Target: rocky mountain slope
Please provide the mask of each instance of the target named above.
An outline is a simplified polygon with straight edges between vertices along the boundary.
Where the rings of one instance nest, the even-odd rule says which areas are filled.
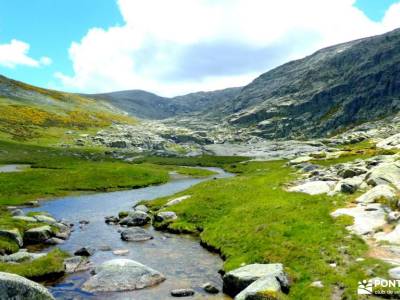
[[[84,96],[105,101],[127,112],[136,117],[144,119],[163,119],[185,115],[193,115],[193,114],[205,116],[209,114],[209,111],[220,111],[229,107],[229,103],[239,94],[241,88],[228,88],[226,89],[208,92],[197,92],[171,98],[166,98],[141,90],[132,90],[98,94],[89,94]]]
[[[120,92],[93,96],[100,99],[104,99],[138,117],[154,119],[174,118],[182,124],[181,118],[194,113],[198,116],[220,122],[224,120],[226,126],[238,127],[246,130],[251,134],[267,138],[302,138],[319,137],[336,134],[357,125],[386,117],[398,112],[400,107],[400,29],[386,34],[345,43],[320,50],[309,56],[283,65],[263,74],[245,87],[212,92],[195,93],[169,99],[140,91]]]

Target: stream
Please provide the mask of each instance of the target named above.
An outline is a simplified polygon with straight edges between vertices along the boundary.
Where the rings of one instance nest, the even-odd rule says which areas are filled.
[[[204,179],[183,178],[177,177],[165,184],[136,189],[132,190],[76,196],[70,196],[42,202],[40,207],[32,208],[26,208],[24,212],[33,211],[46,211],[58,219],[66,219],[75,224],[74,229],[69,239],[58,247],[71,253],[82,247],[90,246],[96,249],[95,254],[89,258],[96,265],[111,259],[120,258],[133,259],[163,273],[167,279],[159,285],[146,289],[124,292],[90,294],[79,289],[83,283],[91,276],[89,271],[71,274],[65,276],[55,283],[49,284],[48,288],[57,299],[119,299],[152,300],[177,299],[170,296],[170,291],[174,289],[185,288],[195,289],[196,295],[187,299],[206,299],[225,300],[231,298],[223,294],[211,295],[204,292],[202,288],[203,284],[210,282],[222,291],[222,280],[218,272],[222,267],[223,262],[219,256],[208,251],[201,246],[197,238],[187,235],[175,235],[154,230],[150,224],[146,228],[155,238],[144,242],[126,242],[121,240],[118,230],[122,227],[115,225],[107,225],[104,221],[104,216],[117,215],[119,211],[129,210],[138,202],[142,200],[149,200],[170,195],[184,190],[197,183],[214,178],[222,178],[234,176],[217,168],[206,168],[215,171],[219,174]],[[114,255],[112,251],[104,251],[98,250],[108,245],[112,250],[121,249],[129,249],[129,254],[122,256]],[[86,220],[90,223],[80,228],[79,220]]]

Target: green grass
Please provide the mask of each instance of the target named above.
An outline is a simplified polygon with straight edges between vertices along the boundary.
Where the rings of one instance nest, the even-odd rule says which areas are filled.
[[[190,157],[161,157],[149,156],[140,158],[134,161],[137,163],[149,163],[163,165],[190,166],[215,167],[223,167],[229,164],[233,164],[238,163],[245,161],[249,159],[248,157],[236,156],[218,156],[202,155],[204,156]]]
[[[169,178],[168,171],[159,166],[155,167],[149,164],[135,165],[112,160],[105,157],[102,153],[90,152],[81,152],[3,142],[0,142],[0,163],[20,163],[31,164],[32,168],[22,172],[0,173],[0,205],[16,205],[40,198],[46,198],[65,195],[74,191],[109,191],[118,189],[135,188],[166,182]]]
[[[25,277],[38,280],[43,279],[51,274],[62,274],[64,271],[64,259],[70,255],[58,249],[54,249],[45,256],[32,261],[17,263],[19,264],[4,263],[0,263],[0,271],[5,272],[17,274]]]
[[[224,269],[230,270],[243,264],[280,262],[284,264],[294,282],[290,294],[290,299],[329,299],[334,285],[339,284],[345,286],[345,299],[356,299],[356,288],[358,280],[371,277],[366,270],[373,268],[376,275],[385,274],[386,266],[382,263],[368,258],[362,262],[356,262],[355,258],[366,256],[367,246],[359,237],[349,235],[345,227],[351,223],[351,218],[334,219],[329,215],[334,209],[344,206],[348,198],[344,196],[331,197],[324,195],[314,196],[298,193],[290,193],[284,190],[285,184],[294,179],[293,170],[285,165],[285,161],[275,161],[271,162],[253,162],[236,164],[234,170],[241,175],[234,178],[222,179],[201,183],[174,196],[191,195],[192,197],[168,209],[176,212],[179,220],[163,225],[174,231],[194,232],[199,235],[203,243],[219,251],[225,260]],[[171,196],[150,202],[153,209],[161,207]],[[314,288],[309,286],[314,280],[322,280],[325,286],[323,289]],[[337,262],[337,269],[328,265],[332,262]]]

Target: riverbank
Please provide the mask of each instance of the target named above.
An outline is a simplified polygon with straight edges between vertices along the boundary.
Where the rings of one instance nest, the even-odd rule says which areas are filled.
[[[334,220],[330,214],[336,209],[347,205],[355,196],[341,194],[330,196],[323,194],[314,196],[286,191],[286,186],[299,177],[294,168],[287,165],[287,161],[273,161],[269,162],[248,162],[227,166],[226,169],[235,171],[239,175],[233,178],[204,182],[171,197],[161,198],[147,203],[154,210],[161,209],[175,212],[178,218],[169,222],[161,223],[155,226],[174,232],[191,232],[198,235],[205,246],[218,252],[224,259],[224,270],[228,271],[252,263],[283,263],[292,281],[289,299],[330,299],[333,295],[355,299],[358,281],[375,276],[385,276],[388,268],[387,264],[368,256],[368,247],[362,239],[350,233],[345,227],[352,224],[352,218],[343,216]],[[170,199],[187,196],[184,201],[167,208],[162,208]],[[312,283],[322,281],[322,285]]]

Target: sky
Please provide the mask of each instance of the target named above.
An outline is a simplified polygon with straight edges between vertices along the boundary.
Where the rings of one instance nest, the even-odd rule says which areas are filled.
[[[93,93],[132,89],[142,89],[164,96],[173,96],[203,90],[212,90],[244,85],[266,71],[290,60],[301,58],[323,47],[360,38],[383,33],[400,27],[400,0],[167,0],[0,0],[0,74],[38,86],[74,92]]]

